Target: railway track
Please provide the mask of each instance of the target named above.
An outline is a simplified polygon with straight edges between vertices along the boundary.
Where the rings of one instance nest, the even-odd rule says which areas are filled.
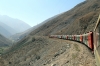
[[[94,29],[94,31],[91,31],[87,33],[80,35],[51,35],[48,37],[52,38],[56,38],[70,40],[77,41],[83,43],[91,49],[95,56],[95,58],[97,66],[100,66],[100,15],[99,15],[96,25]]]

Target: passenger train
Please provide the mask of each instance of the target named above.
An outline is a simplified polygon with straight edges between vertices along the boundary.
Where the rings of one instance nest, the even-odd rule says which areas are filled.
[[[91,31],[85,34],[79,35],[51,35],[48,37],[52,38],[56,38],[70,40],[77,41],[82,43],[88,46],[94,53],[97,66],[100,66],[100,34],[99,36],[100,32],[100,15],[99,15],[96,25],[94,29],[94,31]]]

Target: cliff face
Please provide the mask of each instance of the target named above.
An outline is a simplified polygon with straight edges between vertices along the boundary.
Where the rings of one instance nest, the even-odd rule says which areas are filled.
[[[60,15],[54,19],[51,20],[46,23],[39,28],[32,32],[31,35],[36,35],[34,34],[39,35],[43,35],[58,34],[78,34],[85,33],[89,31],[93,31],[94,27],[100,12],[100,3],[99,5],[100,1],[98,0],[89,0],[85,1],[79,4],[72,9]]]

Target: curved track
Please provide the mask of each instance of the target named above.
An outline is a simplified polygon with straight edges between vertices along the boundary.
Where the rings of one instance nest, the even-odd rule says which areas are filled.
[[[97,66],[100,66],[100,16],[99,16],[95,27],[93,32],[90,31],[90,32],[80,35],[51,35],[48,37],[52,38],[56,38],[70,40],[77,41],[83,43],[83,44],[88,46],[94,53],[96,61]]]

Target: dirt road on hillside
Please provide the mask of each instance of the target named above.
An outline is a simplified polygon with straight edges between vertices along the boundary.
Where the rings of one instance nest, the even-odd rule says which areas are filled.
[[[32,41],[28,42],[28,44],[17,50],[13,52],[10,52],[9,54],[2,56],[1,61],[0,59],[0,64],[4,66],[96,66],[95,63],[94,57],[90,51],[87,47],[79,43],[71,41],[59,39],[55,39],[46,37],[34,37],[36,39],[32,42],[30,42]],[[32,39],[27,39],[30,40]]]

